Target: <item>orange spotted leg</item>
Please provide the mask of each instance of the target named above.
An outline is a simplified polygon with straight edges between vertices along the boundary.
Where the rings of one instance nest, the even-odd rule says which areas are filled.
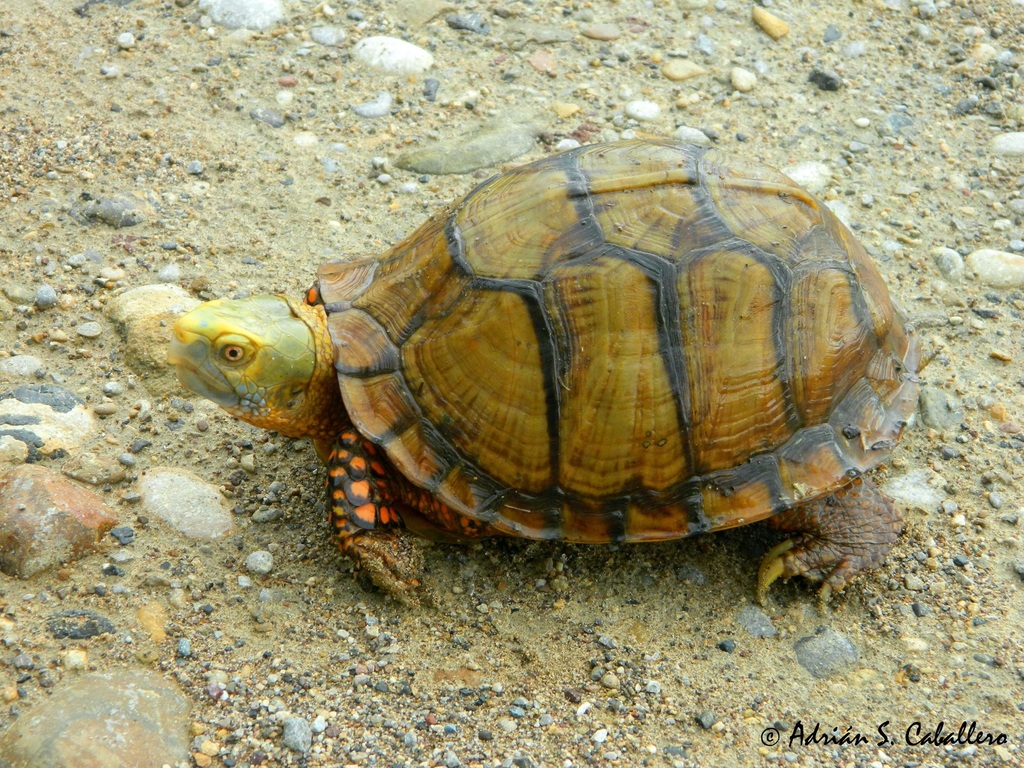
[[[404,528],[404,522],[398,508],[402,503],[393,483],[404,484],[404,478],[396,478],[377,447],[351,430],[346,430],[336,440],[327,461],[328,467],[329,517],[333,527],[337,545],[341,552],[355,561],[360,572],[368,576],[375,585],[405,602],[416,603],[413,591],[418,585],[423,563],[421,550]]]

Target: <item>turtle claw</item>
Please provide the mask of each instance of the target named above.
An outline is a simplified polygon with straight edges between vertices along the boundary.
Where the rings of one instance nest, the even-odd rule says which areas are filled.
[[[416,606],[420,602],[418,592],[421,585],[420,579],[423,569],[423,548],[404,530],[376,530],[346,537],[339,542],[340,549],[356,563],[358,574],[367,578],[378,588],[408,606]]]
[[[792,538],[782,542],[774,547],[766,554],[761,563],[758,574],[757,597],[758,603],[762,606],[766,605],[768,589],[776,580],[784,575],[786,570],[783,555],[794,547],[796,543]]]

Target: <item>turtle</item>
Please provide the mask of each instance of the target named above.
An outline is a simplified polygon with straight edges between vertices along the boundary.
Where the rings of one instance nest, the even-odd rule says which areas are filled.
[[[902,531],[897,505],[865,475],[890,455],[917,407],[921,360],[919,339],[862,245],[824,203],[776,169],[695,144],[661,140],[625,140],[577,147],[494,175],[436,214],[383,255],[325,263],[303,299],[278,294],[209,301],[178,319],[168,354],[182,384],[251,424],[312,441],[328,466],[327,505],[336,543],[377,586],[401,598],[420,590],[418,536],[453,542],[500,536],[582,543],[661,541],[765,521],[791,536],[766,553],[757,576],[757,597],[764,603],[769,586],[780,577],[802,576],[819,583],[822,602],[883,561]]]

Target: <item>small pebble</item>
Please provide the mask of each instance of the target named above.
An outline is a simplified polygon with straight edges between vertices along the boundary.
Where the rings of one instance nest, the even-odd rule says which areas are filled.
[[[262,122],[274,128],[279,128],[284,126],[285,120],[281,114],[271,109],[264,107],[255,107],[250,112],[250,117],[257,121]]]
[[[300,717],[291,717],[284,721],[283,730],[282,743],[288,748],[294,751],[302,753],[308,752],[312,743],[312,730],[306,720]]]
[[[215,23],[233,29],[242,28],[260,30],[267,29],[284,19],[284,11],[280,0],[200,0],[198,8],[201,12],[208,13]]]
[[[664,77],[672,81],[683,81],[706,74],[708,70],[696,64],[688,59],[675,59],[670,59],[670,60],[664,64],[661,71]]]
[[[617,25],[610,23],[590,23],[582,26],[580,31],[583,36],[592,39],[604,41],[610,41],[618,39],[621,35],[621,30]]]
[[[43,285],[37,291],[34,298],[34,303],[37,308],[42,309],[47,309],[56,305],[58,299],[58,295],[55,289],[47,285]]]
[[[177,650],[178,657],[187,657],[191,656],[191,644],[189,638],[181,638],[178,643]]]
[[[717,717],[710,711],[705,711],[698,714],[695,719],[700,726],[706,730],[711,729],[717,721]]]
[[[477,34],[485,35],[489,33],[491,28],[484,20],[480,13],[473,12],[465,14],[452,14],[446,17],[445,22],[453,29],[471,32]]]
[[[842,78],[834,71],[815,68],[811,72],[808,78],[809,82],[814,84],[824,91],[838,91],[842,84]]]
[[[328,47],[332,47],[337,46],[345,40],[346,36],[344,29],[338,26],[317,26],[311,28],[309,33],[312,40],[321,45]]]
[[[730,74],[731,83],[736,90],[744,93],[752,91],[757,83],[757,77],[753,72],[741,67],[732,67]]]
[[[812,636],[807,636],[798,640],[794,646],[798,663],[816,678],[828,678],[845,671],[857,661],[858,654],[855,646],[847,637],[826,626],[821,628]]]
[[[713,41],[706,34],[698,34],[694,41],[694,50],[711,57],[715,51],[715,46]]]
[[[938,247],[932,251],[932,257],[936,266],[945,279],[952,283],[960,283],[964,279],[965,273],[965,269],[964,260],[958,252],[950,248],[944,247]]]
[[[269,551],[263,550],[258,550],[249,554],[245,559],[244,566],[248,571],[262,575],[270,573],[273,568],[273,556]]]
[[[81,324],[76,328],[76,332],[81,336],[87,338],[98,338],[102,333],[102,328],[98,322],[90,321]]]
[[[654,102],[643,100],[635,100],[628,102],[625,106],[624,111],[626,116],[641,122],[653,121],[659,117],[660,113],[660,106]]]
[[[433,65],[433,56],[422,48],[397,38],[385,36],[373,36],[359,41],[352,49],[353,58],[360,64],[385,74],[400,75],[410,75],[422,73]]]
[[[375,98],[371,101],[351,106],[353,112],[362,117],[374,119],[385,116],[389,113],[393,102],[392,96],[386,92],[379,92]]]
[[[922,591],[925,587],[924,581],[919,577],[913,574],[908,574],[904,576],[904,584],[905,588],[911,591]]]
[[[789,25],[784,21],[762,7],[755,5],[752,9],[752,19],[758,26],[774,40],[777,40],[789,33]]]
[[[134,47],[136,43],[136,37],[130,32],[125,32],[118,35],[116,41],[119,48],[123,50],[128,50]]]

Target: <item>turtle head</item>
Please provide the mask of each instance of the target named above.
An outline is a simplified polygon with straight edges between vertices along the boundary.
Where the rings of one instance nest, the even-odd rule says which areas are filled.
[[[280,295],[206,302],[180,318],[175,325],[167,361],[176,368],[181,384],[221,406],[233,415],[256,426],[278,431],[289,436],[331,440],[346,422],[333,363],[333,351],[322,306],[310,306]]]

